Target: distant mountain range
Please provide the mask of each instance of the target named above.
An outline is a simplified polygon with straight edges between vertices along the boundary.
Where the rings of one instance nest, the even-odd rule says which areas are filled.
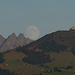
[[[21,32],[18,36],[18,38],[15,33],[12,33],[6,40],[1,34],[0,37],[0,52],[4,52],[15,48],[21,46],[28,44],[31,42],[32,42],[32,40],[28,38],[26,38]]]

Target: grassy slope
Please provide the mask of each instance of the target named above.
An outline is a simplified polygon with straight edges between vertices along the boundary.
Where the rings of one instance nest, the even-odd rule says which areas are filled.
[[[75,72],[69,71],[64,71],[61,73],[57,73],[59,72],[53,73],[45,73],[47,74],[43,73],[41,74],[46,75],[75,75]]]
[[[51,52],[50,55],[51,57],[55,59],[55,60],[50,63],[43,64],[46,66],[49,66],[49,68],[60,67],[73,66],[74,68],[69,71],[67,70],[64,71],[64,70],[60,73],[55,72],[57,73],[46,73],[48,74],[43,73],[43,75],[75,75],[75,55],[74,55],[70,52],[61,52],[60,54],[54,53],[56,52]]]
[[[70,52],[61,52],[60,54],[54,53],[56,52],[51,52],[50,54],[51,58],[52,58],[56,59],[50,63],[45,64],[47,65],[54,66],[67,66],[71,65],[75,66],[75,55],[74,55]]]
[[[9,53],[5,53],[4,56],[4,57],[6,61],[2,64],[0,64],[0,66],[1,68],[10,70],[15,72],[19,75],[30,75],[37,74],[42,72],[42,69],[46,69],[44,67],[40,67],[37,65],[28,64],[21,61],[22,57],[23,58],[27,56],[26,55],[20,52],[18,52],[10,51]],[[50,63],[45,64],[43,65],[49,66],[49,68],[60,66],[67,66],[71,65],[75,67],[75,56],[70,52],[61,52],[60,54],[54,53],[56,52],[51,52],[50,54],[51,58],[55,58],[55,60]],[[61,73],[44,73],[44,72],[41,74],[46,75],[74,75],[75,74],[74,70],[75,72],[75,68],[70,71],[64,71]],[[8,64],[8,66],[6,65],[4,64]],[[16,61],[19,60],[20,60],[20,61]]]
[[[17,61],[15,60],[20,60],[25,57],[26,57],[26,55],[20,52],[14,51],[9,51],[9,52],[4,54],[4,57],[5,61],[15,61],[13,60]]]
[[[36,65],[32,65],[26,64],[27,65],[15,66],[8,66],[0,65],[1,68],[10,70],[15,72],[19,75],[28,75],[37,74],[41,72],[42,70],[41,71],[42,68]]]
[[[24,62],[21,60],[25,57],[28,57],[26,55],[20,52],[14,51],[10,51],[4,54],[4,56],[5,61],[2,65],[1,63],[0,66],[2,69],[7,69],[15,72],[19,75],[31,75],[40,73],[42,69],[42,67],[40,67],[37,65],[31,65]],[[17,61],[18,60],[20,61]]]

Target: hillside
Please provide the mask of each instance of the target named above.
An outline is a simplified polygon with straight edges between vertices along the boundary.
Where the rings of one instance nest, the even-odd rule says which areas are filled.
[[[54,32],[50,34],[48,34],[41,38],[36,41],[33,42],[27,45],[22,47],[18,47],[16,48],[17,52],[21,52],[25,54],[26,55],[28,56],[22,59],[22,60],[27,63],[32,64],[41,64],[50,62],[55,61],[56,58],[51,56],[51,54],[55,53],[54,52],[59,55],[59,58],[62,51],[64,53],[65,51],[67,55],[68,51],[72,57],[72,54],[74,57],[75,52],[74,48],[75,50],[75,45],[74,47],[75,43],[75,34],[74,36],[75,32],[74,30],[70,30],[68,31],[60,31]]]
[[[46,52],[50,52],[51,51],[59,53],[61,51],[70,51],[74,52],[74,50],[73,50],[75,46],[75,31],[70,31],[72,30],[68,31],[60,31],[54,32],[50,34],[48,34],[38,40],[33,42],[30,44],[24,47],[27,48],[25,49],[32,50],[37,51],[37,50]]]
[[[57,31],[50,34],[45,35],[45,36],[29,44],[22,47],[20,46],[16,48],[11,50],[12,51],[3,52],[5,53],[1,54],[1,60],[2,60],[0,65],[2,69],[6,69],[11,71],[15,73],[17,73],[17,75],[21,75],[19,74],[24,75],[64,75],[62,74],[67,75],[75,75],[75,30],[70,30],[68,31]]]

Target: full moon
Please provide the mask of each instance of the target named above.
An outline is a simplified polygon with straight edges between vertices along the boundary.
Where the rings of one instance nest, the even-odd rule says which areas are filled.
[[[36,40],[39,36],[40,32],[38,27],[36,26],[30,26],[26,28],[26,32],[27,36],[28,37],[33,40]]]

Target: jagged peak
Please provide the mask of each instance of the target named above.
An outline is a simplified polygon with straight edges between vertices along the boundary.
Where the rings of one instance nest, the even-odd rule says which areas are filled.
[[[21,32],[18,36],[19,39],[21,37],[25,38],[24,34],[22,33]]]
[[[12,33],[8,38],[12,37],[17,38],[16,34],[14,33]]]
[[[10,34],[13,35],[17,35],[14,33]]]

